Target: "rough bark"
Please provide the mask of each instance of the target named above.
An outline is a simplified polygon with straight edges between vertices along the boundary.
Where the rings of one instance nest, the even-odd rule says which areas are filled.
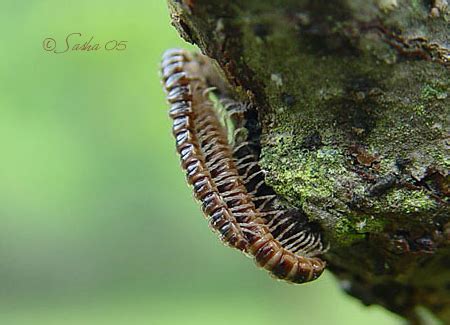
[[[306,212],[310,219],[321,223],[331,248],[326,257],[331,271],[340,279],[343,289],[366,304],[379,304],[413,321],[419,321],[417,306],[422,306],[442,320],[450,324],[450,223],[448,199],[449,169],[448,147],[450,94],[449,43],[450,12],[446,1],[396,0],[345,0],[335,1],[279,0],[275,1],[251,0],[198,0],[182,1],[168,0],[174,25],[186,40],[195,44],[207,55],[216,59],[239,99],[252,102],[258,109],[261,126],[262,167],[267,171],[267,180],[282,198]]]

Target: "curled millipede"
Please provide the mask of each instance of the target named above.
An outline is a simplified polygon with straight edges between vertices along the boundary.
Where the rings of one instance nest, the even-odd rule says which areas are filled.
[[[220,102],[229,118],[234,124],[232,141],[228,140],[228,131],[209,96],[212,89],[208,79],[212,73],[208,58],[182,50],[175,49],[167,51],[163,56],[162,65],[162,77],[168,100],[171,106],[169,114],[173,121],[173,133],[175,137],[177,150],[181,158],[181,164],[187,175],[187,179],[194,189],[194,196],[199,200],[212,228],[218,232],[223,242],[254,257],[258,265],[268,270],[273,276],[290,282],[301,283],[316,279],[324,270],[326,263],[315,255],[325,252],[319,231],[297,210],[281,209],[274,191],[265,184],[264,173],[258,163],[259,157],[258,144],[248,139],[251,128],[246,129],[244,115],[251,111],[248,106],[226,98],[221,98]]]

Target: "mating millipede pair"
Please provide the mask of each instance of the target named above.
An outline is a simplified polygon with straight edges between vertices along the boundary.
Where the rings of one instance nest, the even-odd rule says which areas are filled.
[[[247,110],[246,106],[223,97],[220,102],[230,119],[235,119],[235,128],[232,140],[228,140],[228,131],[209,96],[212,89],[209,81],[212,71],[209,59],[204,56],[178,49],[168,50],[163,56],[162,65],[162,77],[168,101],[171,106],[169,114],[173,121],[173,133],[176,140],[176,147],[181,159],[182,168],[186,171],[188,183],[193,186],[195,196],[202,204],[202,208],[213,230],[217,231],[223,242],[255,258],[257,264],[266,269],[277,278],[296,283],[308,282],[320,276],[327,264],[319,258],[313,257],[325,251],[320,235],[299,211],[279,209],[274,191],[264,182],[264,173],[258,165],[259,152],[254,142],[248,140],[244,133],[252,132],[244,127],[242,117]]]

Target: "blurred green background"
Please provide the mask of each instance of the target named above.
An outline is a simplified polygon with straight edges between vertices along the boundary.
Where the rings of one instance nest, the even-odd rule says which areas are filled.
[[[0,0],[0,140],[1,148],[0,173],[0,324],[276,324],[282,321],[294,324],[398,324],[400,320],[378,307],[366,307],[342,293],[331,274],[326,274],[319,280],[307,285],[293,286],[272,279],[241,254],[221,245],[206,223],[186,184],[175,153],[165,101],[158,77],[158,66],[161,54],[167,48],[186,45],[171,26],[165,0],[115,1]],[[65,36],[75,32],[83,34],[78,40],[84,42],[94,37],[92,44],[116,40],[128,41],[124,51],[71,52],[59,54],[44,51],[42,41],[52,36],[60,50],[65,50]]]

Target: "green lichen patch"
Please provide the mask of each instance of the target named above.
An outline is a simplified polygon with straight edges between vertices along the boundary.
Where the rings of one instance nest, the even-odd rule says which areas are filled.
[[[389,213],[401,215],[419,214],[425,216],[438,207],[436,200],[430,196],[431,195],[424,190],[418,190],[398,189],[388,193],[374,204],[374,210],[385,213]]]
[[[358,233],[354,223],[348,219],[342,219],[337,222],[334,229],[335,229],[333,240],[336,244],[337,242],[339,246],[349,246],[356,241],[364,239],[365,235],[364,233]]]
[[[380,233],[384,230],[385,226],[385,221],[381,218],[375,216],[365,215],[356,215],[352,214],[354,215],[348,216],[351,218],[343,218],[338,220],[335,225],[334,240],[337,245],[342,246],[348,246],[356,241],[361,240],[365,238],[367,234],[371,234]]]
[[[272,187],[282,196],[290,199],[292,203],[300,206],[307,201],[311,200],[316,201],[324,201],[333,196],[337,180],[346,173],[342,159],[342,155],[336,149],[328,147],[324,147],[316,151],[300,151],[293,157],[284,150],[290,147],[286,142],[277,146],[265,150],[263,155],[262,164],[270,171],[266,179]]]
[[[425,84],[422,88],[421,94],[421,98],[428,101],[436,99],[440,100],[444,100],[448,98],[448,91],[445,87],[450,85],[444,85],[443,81],[439,84],[440,83],[435,82],[435,84]]]

